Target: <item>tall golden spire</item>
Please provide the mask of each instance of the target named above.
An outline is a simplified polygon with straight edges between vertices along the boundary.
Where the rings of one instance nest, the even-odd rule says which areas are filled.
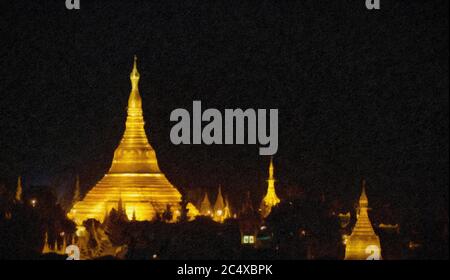
[[[210,216],[212,213],[211,208],[211,204],[209,199],[208,194],[209,193],[205,192],[205,195],[201,203],[200,208],[200,214],[206,216]]]
[[[217,211],[222,211],[224,207],[224,200],[222,195],[221,186],[219,185],[217,197],[214,206],[215,216],[217,213]]]
[[[44,246],[42,250],[42,254],[50,253],[54,251],[50,248],[48,241],[49,243],[48,238],[48,231],[45,232]]]
[[[145,122],[143,117],[142,100],[138,87],[140,76],[137,65],[137,59],[135,55],[132,70],[130,74],[131,90],[128,100],[127,115],[123,137],[115,151],[111,166],[108,172],[86,195],[83,200],[76,203],[68,214],[69,218],[73,218],[78,225],[82,225],[83,219],[94,218],[102,222],[105,213],[118,206],[119,200],[123,207],[123,211],[130,220],[134,216],[138,221],[145,220],[151,220],[156,217],[156,214],[164,212],[168,205],[175,211],[180,208],[181,195],[160,170],[158,165],[155,151],[149,143],[144,127]]]
[[[138,56],[134,55],[134,60],[132,72],[130,74],[130,79],[132,82],[132,89],[136,88],[137,89],[138,84],[140,76],[140,75],[137,69],[137,57]]]
[[[21,176],[18,177],[16,192],[15,195],[15,199],[17,202],[21,202],[22,200],[22,195],[23,189],[22,187]]]
[[[273,158],[272,156],[270,160],[269,171],[269,177],[268,179],[270,180],[274,180],[274,169],[273,162]]]
[[[359,201],[357,220],[352,232],[346,243],[345,259],[352,260],[365,260],[373,253],[377,254],[381,259],[381,250],[379,237],[375,233],[369,218],[368,213],[368,199],[366,193],[365,180],[363,180],[362,185],[362,189]]]
[[[362,189],[361,194],[359,200],[359,208],[368,208],[368,199],[366,193],[366,183],[364,179],[363,178],[362,185]]]
[[[224,200],[222,195],[221,186],[219,185],[218,193],[217,196],[216,201],[214,205],[214,220],[218,222],[223,222],[224,218]]]
[[[109,173],[158,173],[161,172],[157,163],[155,151],[150,145],[145,132],[142,105],[142,99],[139,92],[138,85],[140,77],[137,67],[137,58],[135,55],[132,72],[130,74],[131,86],[132,84],[130,95],[128,101],[127,115],[125,132],[119,146],[115,151],[113,160]]]
[[[280,199],[277,197],[275,189],[275,185],[274,170],[273,160],[272,156],[270,160],[269,171],[269,177],[267,180],[268,185],[267,192],[261,203],[261,212],[263,217],[267,217],[270,213],[272,208],[280,202]]]
[[[133,113],[142,114],[142,101],[141,97],[139,93],[138,85],[140,77],[140,75],[137,68],[137,57],[135,54],[134,59],[133,68],[131,73],[130,74],[131,86],[131,91],[130,96],[128,102],[128,114]],[[130,112],[130,108],[133,109],[137,109],[136,111],[132,110]]]

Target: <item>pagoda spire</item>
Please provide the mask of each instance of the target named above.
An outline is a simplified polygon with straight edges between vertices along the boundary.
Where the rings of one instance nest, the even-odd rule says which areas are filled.
[[[60,250],[60,254],[65,254],[65,252],[67,245],[66,236],[63,236],[63,242],[62,246]]]
[[[241,214],[245,214],[252,213],[254,212],[253,203],[251,199],[250,191],[247,191],[246,193],[246,197],[243,204],[240,215]]]
[[[53,247],[53,252],[56,253],[58,252],[58,244],[57,239],[55,239]]]
[[[219,184],[218,192],[216,200],[214,207],[215,214],[217,214],[217,211],[222,211],[224,207],[224,200],[222,194],[221,187]]]
[[[126,205],[123,201],[122,199],[122,195],[120,192],[119,197],[118,204],[118,208],[117,213],[118,211],[118,216],[123,220],[128,221],[128,217],[126,209]]]
[[[133,210],[132,217],[132,221],[136,221],[136,212],[134,208]]]
[[[366,193],[366,182],[364,178],[362,181],[362,189],[361,194],[359,200],[359,209],[364,208],[368,208],[368,199]]]
[[[218,222],[223,222],[224,218],[224,200],[222,194],[221,187],[219,184],[218,192],[215,204],[214,205],[214,220],[216,220]]]
[[[377,253],[380,259],[381,257],[381,250],[379,237],[375,233],[372,225],[368,215],[368,199],[366,193],[366,184],[364,179],[362,182],[362,189],[359,201],[357,220],[352,232],[346,243],[345,260],[365,260],[370,255],[367,251],[370,246],[373,250],[373,247],[379,248]]]
[[[271,180],[275,180],[274,177],[274,170],[273,159],[272,155],[270,159],[269,170],[269,178],[267,179]]]
[[[48,231],[45,232],[44,247],[42,251],[42,254],[44,254],[52,252],[52,251],[48,243]]]
[[[274,169],[273,159],[271,156],[269,167],[269,176],[267,180],[268,185],[267,192],[261,203],[261,210],[263,218],[267,217],[270,213],[272,208],[280,202],[280,200],[277,195],[275,190],[275,186]]]
[[[75,186],[74,190],[74,194],[72,204],[73,206],[76,202],[80,201],[80,182],[79,175],[77,175],[76,178]]]
[[[109,214],[108,209],[109,208],[105,207],[105,211],[103,219],[103,224],[107,224],[109,219]]]
[[[227,196],[226,195],[225,200],[224,212],[223,217],[224,215],[224,219],[230,218],[232,216],[230,206],[230,204]]]
[[[205,194],[200,206],[200,214],[206,216],[210,216],[212,214],[211,211],[211,204],[209,199],[208,194],[206,191]]]
[[[139,92],[138,85],[140,77],[137,67],[137,58],[135,55],[134,59],[133,68],[130,74],[131,87],[131,91],[128,99],[127,116],[125,127],[125,131],[119,145],[115,151],[111,167],[109,173],[161,173],[157,161],[155,152],[149,143],[144,127],[145,123],[143,118],[142,99]]]
[[[15,195],[15,199],[17,202],[21,202],[22,200],[22,195],[23,189],[22,187],[21,176],[18,177],[16,192]]]
[[[140,76],[140,75],[137,69],[137,57],[138,56],[134,55],[134,60],[132,72],[130,74],[130,79],[132,83],[132,89],[137,89],[138,84]]]
[[[140,77],[140,75],[137,68],[137,57],[135,54],[134,59],[133,68],[131,74],[130,72],[131,87],[132,85],[130,96],[128,102],[128,114],[133,113],[133,111],[130,112],[130,109],[140,109],[142,112],[142,101],[141,97],[139,93],[138,85]],[[138,113],[140,112],[136,112],[134,113]]]
[[[123,205],[122,196],[123,195],[119,194],[118,207],[118,213],[122,214],[124,211]]]

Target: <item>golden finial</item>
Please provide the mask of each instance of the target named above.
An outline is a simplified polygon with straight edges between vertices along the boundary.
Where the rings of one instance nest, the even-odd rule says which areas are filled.
[[[360,207],[367,207],[368,205],[368,199],[366,193],[366,182],[364,178],[362,181],[362,189],[359,201]]]
[[[274,171],[273,161],[273,157],[271,156],[270,160],[269,171],[269,179],[273,179]]]
[[[134,58],[134,62],[132,72],[130,74],[130,78],[132,83],[132,87],[133,89],[137,88],[138,83],[139,81],[140,75],[137,69],[137,57],[135,54]]]

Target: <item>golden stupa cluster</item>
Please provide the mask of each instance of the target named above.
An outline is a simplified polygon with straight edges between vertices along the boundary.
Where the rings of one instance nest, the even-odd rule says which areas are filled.
[[[209,199],[208,193],[205,193],[203,198],[200,204],[198,215],[207,216],[212,217],[213,220],[217,222],[222,222],[226,219],[233,217],[228,199],[223,197],[221,187],[219,186],[217,197],[213,207]]]
[[[129,219],[141,220],[153,220],[157,214],[163,213],[169,205],[175,221],[180,213],[181,194],[168,180],[164,174],[160,171],[154,149],[150,145],[145,132],[142,105],[142,99],[139,92],[138,85],[140,77],[137,67],[136,56],[130,77],[131,83],[131,91],[128,101],[127,115],[125,132],[119,145],[115,151],[111,166],[108,172],[87,194],[81,201],[79,195],[79,180],[77,179],[75,194],[75,203],[67,216],[72,219],[80,226],[87,219],[95,219],[102,222],[106,214],[118,205],[119,201],[123,203],[126,214]],[[190,220],[198,215],[211,216],[216,222],[222,222],[232,216],[228,199],[223,198],[220,186],[214,206],[210,203],[207,193],[198,208],[192,202],[187,205]],[[275,192],[274,166],[271,159],[269,170],[268,191],[261,204],[264,218],[270,213],[272,207],[281,202]]]
[[[169,181],[159,168],[155,151],[149,143],[144,128],[142,101],[138,87],[140,77],[137,67],[136,56],[130,77],[131,83],[131,91],[128,101],[126,124],[125,131],[119,145],[115,151],[111,166],[107,174],[81,199],[79,178],[76,182],[73,208],[68,212],[68,217],[75,221],[78,227],[77,236],[82,237],[84,229],[83,222],[88,219],[95,219],[102,222],[111,210],[118,207],[130,220],[149,221],[153,220],[168,208],[173,212],[172,221],[176,221],[181,212],[181,194]],[[368,250],[376,251],[380,257],[380,242],[372,227],[368,214],[368,202],[364,184],[359,202],[358,217],[352,233],[346,240],[346,246],[345,259],[367,259]],[[261,218],[266,218],[271,212],[273,207],[280,203],[275,188],[274,164],[271,157],[269,166],[267,184],[267,191],[260,204],[259,211],[254,211],[248,194],[241,221],[241,236],[243,244],[254,244],[257,230],[254,226],[252,220],[259,222]],[[232,213],[229,201],[223,195],[220,185],[213,205],[207,192],[197,206],[190,202],[186,206],[189,221],[199,216],[209,216],[215,221],[220,223],[229,218],[236,218],[236,214]],[[46,236],[44,252],[58,252],[58,247],[51,248],[48,244]],[[20,178],[19,179],[16,197],[20,198],[22,192]],[[252,213],[259,212],[258,218]]]

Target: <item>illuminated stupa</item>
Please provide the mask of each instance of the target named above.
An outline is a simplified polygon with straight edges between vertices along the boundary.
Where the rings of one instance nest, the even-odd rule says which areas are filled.
[[[261,203],[260,207],[262,216],[265,218],[270,214],[272,208],[280,202],[280,199],[277,197],[275,189],[274,167],[273,163],[273,159],[271,157],[269,168],[269,178],[267,179],[268,185],[267,193],[266,194]]]
[[[348,260],[356,260],[377,259],[381,259],[381,250],[379,237],[375,233],[369,218],[368,215],[368,200],[365,189],[365,181],[363,181],[362,192],[359,201],[358,214],[356,223],[351,234],[346,242],[345,259]]]
[[[86,219],[94,218],[102,222],[106,212],[117,206],[121,198],[127,215],[130,220],[134,217],[138,220],[152,220],[157,214],[165,211],[169,204],[175,218],[179,212],[181,199],[181,194],[168,180],[164,174],[160,171],[154,149],[149,144],[144,128],[142,101],[138,88],[138,84],[140,76],[137,69],[136,56],[130,78],[132,87],[128,102],[126,125],[125,131],[119,145],[115,151],[111,166],[108,172],[87,194],[81,201],[75,203],[68,215],[79,225]]]

